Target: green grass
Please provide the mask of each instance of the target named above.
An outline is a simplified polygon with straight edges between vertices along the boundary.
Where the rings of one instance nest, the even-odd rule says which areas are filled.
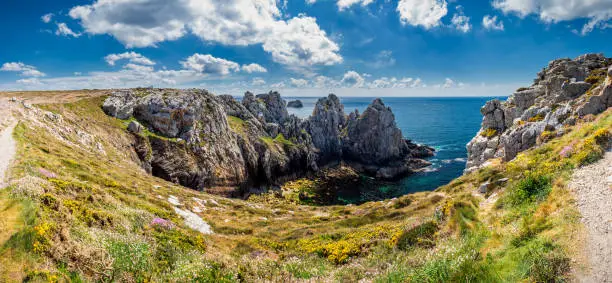
[[[62,115],[64,126],[82,130],[102,145],[103,153],[80,141],[74,133],[63,133],[64,142],[52,132],[58,129],[50,123],[47,128],[27,119],[18,125],[14,135],[18,144],[18,155],[11,177],[15,180],[30,180],[37,186],[28,186],[22,182],[10,186],[11,196],[0,195],[0,200],[15,199],[22,221],[0,251],[11,272],[17,270],[17,280],[105,281],[204,282],[330,280],[340,281],[417,282],[549,282],[567,279],[569,261],[580,249],[575,240],[580,223],[573,199],[565,184],[573,169],[595,161],[602,156],[612,129],[612,116],[610,110],[591,122],[578,124],[561,137],[553,137],[539,147],[522,153],[510,163],[493,162],[493,166],[463,176],[433,192],[421,192],[398,199],[350,206],[311,206],[300,203],[299,192],[317,191],[317,181],[295,181],[284,186],[295,195],[278,197],[260,196],[248,200],[228,199],[190,190],[145,174],[128,151],[135,137],[126,131],[126,122],[106,116],[100,108],[103,97],[62,105],[47,105],[42,107]],[[182,208],[194,211],[212,226],[215,234],[203,235],[187,227],[166,199],[172,194],[181,200]],[[500,200],[485,206],[482,198],[472,195],[481,183],[508,177],[509,181],[493,188]],[[292,142],[280,136],[263,138],[263,142],[276,148],[291,146]],[[153,218],[162,218],[174,224],[170,230],[151,225]],[[231,129],[238,131],[245,121],[228,117]],[[54,173],[52,178],[41,173],[41,168]],[[8,271],[0,270],[0,278],[7,278]],[[560,154],[570,145],[566,155]]]
[[[246,134],[246,126],[247,126],[245,121],[237,117],[228,115],[227,118],[230,128],[236,133],[240,134],[243,136],[247,135]]]

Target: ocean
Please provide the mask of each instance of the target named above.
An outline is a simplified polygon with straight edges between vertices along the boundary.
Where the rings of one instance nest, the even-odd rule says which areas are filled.
[[[383,98],[383,102],[390,107],[395,115],[397,125],[401,129],[404,136],[416,143],[428,145],[436,149],[436,155],[429,160],[433,164],[423,172],[413,174],[397,182],[389,183],[379,186],[376,192],[371,192],[372,188],[356,188],[338,193],[338,203],[360,203],[366,201],[391,198],[422,191],[431,191],[443,185],[460,176],[465,168],[467,154],[466,145],[479,130],[482,119],[480,108],[489,100],[495,99],[497,97],[453,98],[420,98]],[[340,97],[341,101],[344,105],[346,114],[357,108],[361,114],[375,98],[353,97]],[[283,97],[288,101],[300,98],[304,105],[301,109],[289,108],[289,113],[305,119],[310,115],[318,98],[307,97]],[[497,99],[504,100],[505,96]]]

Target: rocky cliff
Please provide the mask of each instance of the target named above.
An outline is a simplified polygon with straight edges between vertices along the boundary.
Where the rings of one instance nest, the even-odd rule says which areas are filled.
[[[201,190],[214,188],[217,192],[229,195],[236,195],[244,188],[251,188],[263,185],[275,185],[309,173],[317,172],[320,167],[347,162],[358,171],[381,178],[396,178],[428,165],[422,158],[433,155],[433,150],[427,147],[414,144],[404,139],[396,125],[393,113],[380,99],[375,100],[362,115],[356,112],[346,115],[343,106],[334,94],[318,101],[311,117],[303,119],[288,114],[285,102],[277,92],[256,95],[247,92],[242,100],[238,101],[228,95],[216,96],[204,90],[142,89],[117,90],[104,101],[103,108],[108,115],[129,121],[128,130],[134,134],[134,147],[138,153],[143,168],[154,175],[189,187]]]
[[[497,100],[488,101],[481,109],[483,117],[482,126],[479,132],[467,145],[468,153],[467,172],[475,170],[493,158],[502,158],[505,162],[514,159],[518,153],[535,146],[554,136],[560,136],[564,134],[564,128],[568,125],[572,125],[579,119],[588,119],[589,115],[599,114],[612,106],[612,58],[607,58],[601,54],[586,54],[573,59],[559,59],[553,61],[539,73],[531,86],[526,88],[520,88],[504,102]]]

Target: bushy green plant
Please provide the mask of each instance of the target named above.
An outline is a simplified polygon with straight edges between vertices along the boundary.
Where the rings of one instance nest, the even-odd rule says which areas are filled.
[[[112,277],[116,279],[127,275],[131,277],[135,280],[141,282],[146,280],[146,274],[150,274],[151,262],[151,252],[148,244],[140,242],[132,242],[114,241],[115,240],[108,242],[107,251],[113,259],[113,273]]]
[[[551,178],[548,176],[540,174],[535,172],[527,171],[524,175],[511,189],[506,198],[507,203],[513,206],[517,206],[526,203],[543,200],[550,192],[552,187],[551,184]]]

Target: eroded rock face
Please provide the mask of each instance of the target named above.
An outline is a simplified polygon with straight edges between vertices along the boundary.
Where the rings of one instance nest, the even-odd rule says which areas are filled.
[[[137,97],[136,95],[137,91],[127,90],[121,90],[114,93],[117,95],[113,95],[106,99],[103,105],[104,110],[108,115],[122,119],[127,119],[131,117],[133,112],[133,104]]]
[[[573,124],[578,118],[591,114],[597,114],[602,112],[612,105],[611,69],[612,59],[599,54],[586,54],[574,59],[561,59],[553,61],[539,73],[532,86],[520,89],[503,102],[495,100],[487,102],[481,111],[483,115],[482,128],[474,138],[467,144],[468,154],[467,172],[474,170],[486,163],[489,159],[501,157],[506,161],[512,160],[519,153],[537,145],[539,136],[545,131],[555,132],[559,134],[563,134],[563,126]],[[600,75],[607,76],[605,82],[598,85],[583,81],[590,75]]]
[[[407,154],[408,148],[400,130],[396,125],[394,116],[390,108],[386,107],[381,99],[376,99],[368,107],[363,114],[348,121],[344,148],[347,155],[347,158],[368,164],[384,164],[391,160],[401,158]]]
[[[247,92],[242,101],[243,105],[252,113],[257,117],[264,120],[264,121],[282,124],[289,115],[286,108],[286,102],[283,100],[278,92],[272,92],[265,94],[260,94],[256,96],[249,92]]]
[[[307,121],[288,114],[285,104],[278,93],[273,92],[256,96],[247,92],[240,103],[228,95],[216,96],[204,90],[135,89],[117,91],[104,102],[103,109],[109,115],[123,119],[134,118],[129,127],[134,136],[134,146],[144,169],[156,176],[196,189],[214,192],[224,192],[232,196],[240,195],[242,189],[263,185],[278,185],[284,182],[319,170],[320,166],[347,161],[359,171],[371,174],[381,178],[396,178],[428,165],[422,158],[433,155],[433,150],[427,147],[413,144],[405,140],[396,125],[393,113],[379,100],[375,100],[363,114],[353,113],[347,117],[338,97],[331,95],[318,101],[312,116]]]
[[[390,108],[385,106],[381,99],[375,99],[361,115],[356,111],[350,114],[346,125],[346,135],[343,135],[343,158],[360,171],[368,173],[382,179],[393,179],[432,164],[422,159],[433,156],[433,149],[428,147],[414,144],[404,138],[395,121],[395,117]]]
[[[313,144],[319,149],[321,158],[324,162],[332,160],[339,160],[342,156],[342,139],[341,134],[346,125],[346,116],[344,112],[344,107],[336,95],[330,94],[328,97],[319,99],[316,104],[312,114],[308,121],[308,131],[312,138]]]

